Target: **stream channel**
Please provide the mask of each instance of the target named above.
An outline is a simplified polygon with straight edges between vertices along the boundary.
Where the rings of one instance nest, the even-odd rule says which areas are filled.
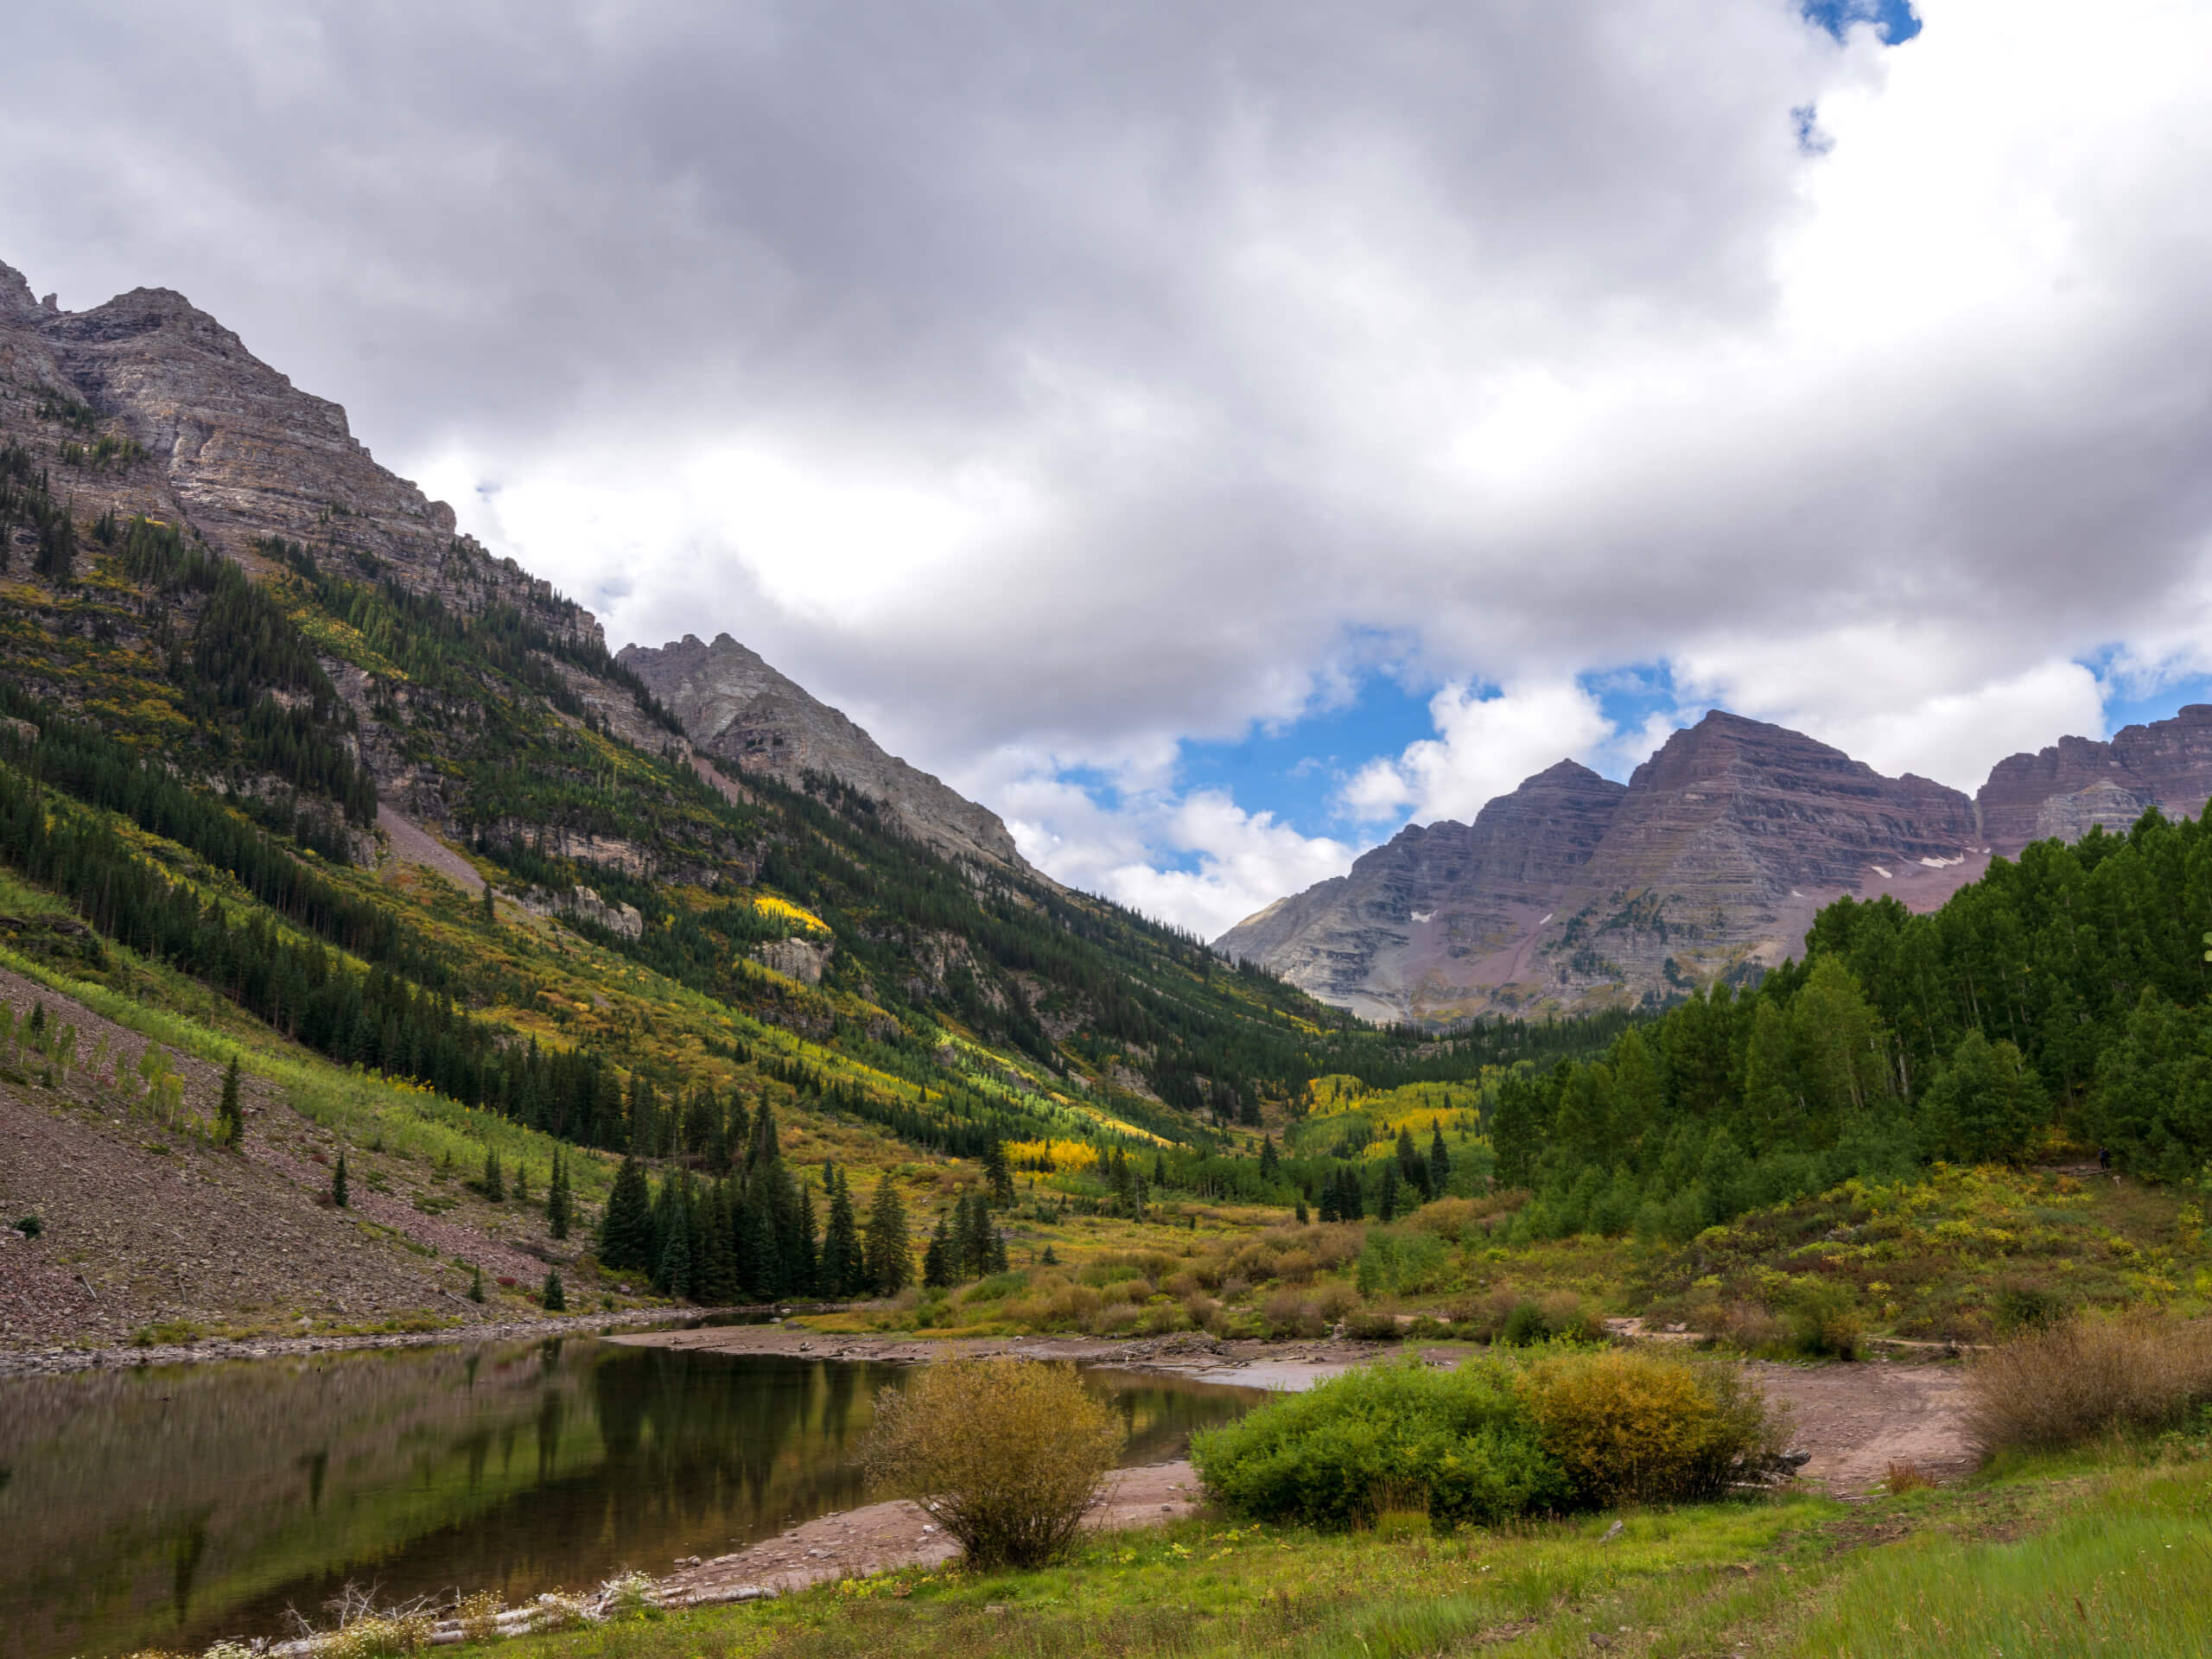
[[[664,1573],[680,1556],[712,1556],[868,1499],[853,1459],[879,1393],[907,1374],[903,1366],[634,1347],[573,1337],[526,1344],[434,1347],[0,1379],[0,1656],[6,1659],[90,1659],[152,1646],[195,1652],[216,1637],[282,1636],[289,1606],[325,1623],[322,1605],[349,1582],[376,1586],[379,1605],[461,1589],[498,1589],[512,1605],[550,1588],[586,1588],[627,1566]],[[1259,1393],[1137,1371],[1095,1369],[1084,1378],[1128,1424],[1127,1465],[1180,1456],[1192,1430],[1235,1418]]]

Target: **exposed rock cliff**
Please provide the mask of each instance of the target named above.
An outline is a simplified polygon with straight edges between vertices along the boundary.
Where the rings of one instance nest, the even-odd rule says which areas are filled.
[[[906,832],[947,855],[1034,875],[997,816],[884,750],[843,713],[820,702],[725,632],[708,645],[692,634],[658,649],[629,645],[617,656],[679,720],[696,748],[741,772],[764,772],[793,785],[809,771],[835,778],[887,808]]]
[[[1224,935],[1217,948],[1265,963],[1322,998],[1373,1017],[1435,1019],[1657,995],[1796,951],[1817,907],[1845,892],[1890,892],[1918,908],[1936,904],[1986,866],[1968,798],[1922,778],[1886,779],[1839,751],[1785,729],[1717,711],[1672,739],[1622,787],[1565,762],[1487,805],[1470,827],[1447,822],[1409,830],[1360,860],[1351,874],[1273,906]]]
[[[2107,742],[2069,736],[2035,754],[2018,753],[1999,763],[1977,796],[1986,836],[1995,852],[2012,856],[2031,841],[2054,836],[2073,841],[2097,823],[2108,830],[2124,830],[2150,804],[2172,817],[2200,816],[2212,793],[2212,705],[2191,704],[2167,720],[2126,727]]]
[[[1350,874],[1275,903],[1225,934],[1216,947],[1230,956],[1262,961],[1326,1000],[1373,1018],[1394,1019],[1423,1012],[1436,995],[1450,996],[1465,965],[1478,968],[1507,956],[1551,912],[1600,843],[1626,789],[1572,761],[1563,761],[1488,804],[1470,825],[1447,820],[1402,830],[1390,842],[1360,857]]]
[[[22,274],[0,264],[0,414],[13,435],[41,435],[81,516],[108,507],[186,523],[213,545],[244,558],[252,538],[277,534],[343,556],[362,573],[389,574],[469,613],[494,603],[531,604],[550,630],[599,643],[599,626],[588,612],[554,601],[550,588],[456,533],[454,511],[379,465],[352,435],[340,405],[302,391],[253,355],[233,333],[169,289],[137,289],[81,313],[34,300]],[[72,458],[68,446],[87,450],[108,438],[107,453]]]

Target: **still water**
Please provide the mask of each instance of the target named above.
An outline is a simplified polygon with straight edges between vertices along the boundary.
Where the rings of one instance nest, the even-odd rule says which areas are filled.
[[[587,1586],[627,1565],[663,1573],[677,1556],[716,1554],[808,1517],[867,1501],[852,1456],[879,1392],[906,1374],[896,1366],[664,1351],[574,1338],[527,1345],[435,1348],[0,1380],[0,1654],[6,1659],[88,1659],[150,1645],[193,1649],[219,1637],[279,1635],[288,1605],[314,1614],[349,1580],[378,1586],[380,1602],[454,1588],[498,1588],[513,1603],[548,1588]],[[1256,1393],[1133,1372],[1092,1370],[1085,1381],[1119,1409],[1129,1431],[1126,1463],[1175,1457],[1195,1428],[1231,1419],[1259,1397]]]

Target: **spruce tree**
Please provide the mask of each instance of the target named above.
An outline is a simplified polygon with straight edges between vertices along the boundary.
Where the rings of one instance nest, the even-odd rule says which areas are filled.
[[[1377,1206],[1378,1219],[1386,1224],[1394,1221],[1397,1215],[1401,1194],[1400,1166],[1393,1160],[1383,1162]]]
[[[564,1288],[557,1270],[550,1268],[543,1287],[542,1300],[545,1311],[551,1313],[566,1312]]]
[[[682,1192],[665,1194],[666,1198],[664,1234],[654,1282],[663,1294],[677,1300],[688,1299],[692,1287],[692,1252],[688,1205]]]
[[[242,1141],[244,1129],[240,1093],[240,1068],[238,1058],[234,1055],[226,1073],[219,1109],[219,1124],[221,1144],[235,1149]]]
[[[518,1202],[526,1204],[529,1199],[526,1165],[518,1160],[516,1168],[513,1189],[513,1195]]]
[[[822,1294],[835,1300],[849,1297],[863,1284],[865,1271],[862,1245],[848,1179],[842,1172],[833,1171],[830,1178],[830,1211],[823,1243],[820,1274]]]
[[[994,1206],[1011,1205],[1016,1200],[1011,1173],[1005,1154],[1003,1143],[995,1139],[988,1146],[984,1159],[989,1204]]]
[[[1430,1191],[1433,1197],[1443,1197],[1447,1192],[1452,1166],[1450,1156],[1442,1136],[1440,1122],[1432,1126],[1432,1141],[1427,1157]]]
[[[625,1159],[615,1178],[602,1218],[599,1255],[603,1265],[613,1269],[642,1271],[648,1268],[652,1230],[651,1200],[644,1167],[634,1155]]]
[[[496,915],[493,889],[489,882],[485,882],[481,891],[481,920],[487,925],[496,925]]]
[[[572,1217],[572,1201],[565,1159],[556,1148],[547,1193],[547,1217],[550,1236],[556,1240],[565,1240],[569,1236]]]
[[[488,1201],[495,1203],[503,1202],[505,1195],[502,1168],[496,1150],[487,1147],[484,1169],[480,1185],[483,1194]]]
[[[950,1262],[950,1229],[946,1212],[941,1212],[925,1253],[922,1281],[926,1288],[948,1288],[953,1282]]]
[[[1263,1136],[1259,1159],[1260,1171],[1263,1180],[1272,1180],[1279,1167],[1280,1157],[1271,1135]]]
[[[345,1152],[341,1149],[334,1170],[331,1195],[334,1205],[341,1209],[349,1207],[349,1192],[347,1162]]]
[[[872,1202],[863,1243],[866,1277],[871,1288],[880,1296],[889,1296],[906,1287],[912,1279],[912,1265],[905,1208],[892,1175],[887,1172],[879,1180]]]
[[[1153,1185],[1159,1190],[1165,1190],[1168,1183],[1168,1177],[1163,1150],[1156,1152],[1154,1167],[1153,1174]]]
[[[486,1301],[486,1294],[480,1265],[474,1268],[471,1285],[467,1294],[469,1300],[480,1305]]]
[[[986,1266],[988,1273],[994,1274],[1007,1273],[1010,1265],[1003,1230],[994,1228],[991,1231]]]
[[[1309,1224],[1309,1211],[1306,1202],[1302,1195],[1296,1200],[1295,1210],[1295,1218],[1298,1224],[1303,1226]]]

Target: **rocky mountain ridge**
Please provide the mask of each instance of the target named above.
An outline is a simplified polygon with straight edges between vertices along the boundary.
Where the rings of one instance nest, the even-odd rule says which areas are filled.
[[[1718,710],[1673,737],[1622,786],[1565,761],[1485,805],[1471,826],[1446,821],[1408,829],[1356,861],[1350,874],[1267,906],[1216,941],[1217,951],[1270,967],[1322,999],[1374,1019],[1446,1021],[1477,1014],[1580,1008],[1621,1001],[1658,1000],[1720,977],[1749,975],[1798,952],[1816,911],[1841,894],[1889,895],[1925,911],[2034,840],[2124,829],[2152,804],[2173,816],[2197,816],[2212,793],[2212,706],[2190,705],[2169,720],[2126,728],[2107,743],[2077,738],[1999,762],[1975,798],[1917,776],[1891,779],[1803,734]]]
[[[708,645],[691,633],[658,649],[628,645],[617,656],[678,719],[696,748],[740,772],[765,772],[797,787],[809,772],[833,777],[887,809],[902,830],[947,856],[1044,880],[1023,859],[1005,825],[994,812],[961,796],[937,779],[889,754],[842,711],[826,705],[724,632]]]
[[[59,309],[53,296],[35,301],[22,274],[0,263],[0,420],[15,430],[59,427],[54,469],[85,517],[104,510],[188,524],[211,545],[253,567],[253,540],[275,535],[341,551],[361,575],[389,575],[469,615],[503,603],[537,612],[550,632],[603,646],[597,620],[521,569],[458,532],[453,509],[382,467],[352,434],[342,406],[304,391],[252,354],[236,334],[172,289],[138,288],[80,313]]]

